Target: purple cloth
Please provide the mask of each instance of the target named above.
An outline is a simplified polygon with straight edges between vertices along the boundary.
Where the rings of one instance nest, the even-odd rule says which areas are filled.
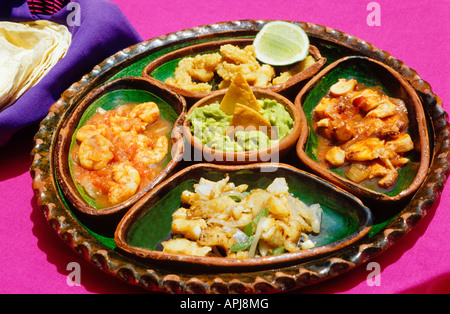
[[[59,99],[61,94],[71,85],[78,80],[85,74],[91,71],[94,66],[118,51],[142,41],[142,39],[117,6],[111,2],[104,0],[71,0],[79,4],[80,20],[79,26],[68,26],[72,36],[72,42],[65,57],[59,61],[41,81],[25,93],[11,106],[0,113],[0,146],[6,144],[14,133],[25,127],[38,123],[46,116],[50,107]],[[4,1],[0,6],[0,20],[20,21],[44,19],[66,25],[69,16],[69,21],[75,21],[73,17],[74,9],[66,7],[53,15],[31,15],[27,1],[14,0],[16,1]]]

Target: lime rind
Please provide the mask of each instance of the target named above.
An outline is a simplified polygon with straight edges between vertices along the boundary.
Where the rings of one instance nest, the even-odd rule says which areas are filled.
[[[309,50],[309,38],[301,27],[292,23],[281,21],[268,22],[260,31],[259,31],[254,40],[254,44],[256,51],[256,58],[260,61],[264,63],[276,66],[289,65],[301,61],[307,57]]]

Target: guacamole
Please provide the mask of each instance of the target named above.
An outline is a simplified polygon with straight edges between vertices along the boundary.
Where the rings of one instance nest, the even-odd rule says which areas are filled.
[[[289,134],[293,127],[294,123],[293,119],[283,105],[274,100],[268,99],[257,100],[263,109],[260,113],[277,131],[278,139],[272,140],[263,132],[255,130],[245,131],[247,130],[239,130],[235,132],[233,137],[225,135],[226,130],[232,119],[232,115],[226,115],[223,111],[219,109],[220,105],[218,102],[205,106],[194,109],[187,117],[191,124],[191,131],[194,136],[202,141],[202,144],[215,149],[225,151],[237,151],[235,152],[256,150],[270,146],[279,141]]]

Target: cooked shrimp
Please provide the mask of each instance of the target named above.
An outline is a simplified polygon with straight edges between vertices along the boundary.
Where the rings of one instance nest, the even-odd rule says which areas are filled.
[[[152,164],[157,163],[163,160],[168,153],[169,145],[168,140],[166,136],[160,135],[157,139],[153,147],[149,145],[151,141],[141,136],[138,139],[138,144],[142,147],[136,155],[135,160],[136,160],[145,164]]]
[[[100,134],[100,132],[96,126],[95,125],[91,125],[87,124],[89,125],[85,125],[78,130],[76,134],[76,139],[81,142],[88,138],[92,137],[92,136]]]
[[[78,155],[81,166],[86,169],[93,170],[99,170],[104,168],[114,157],[114,156],[111,150],[114,145],[107,139],[103,136],[98,134],[84,140],[80,145]]]
[[[128,132],[134,130],[139,133],[143,132],[146,128],[148,122],[142,121],[139,119],[135,119],[132,117],[115,114],[116,115],[111,115],[109,118],[109,123],[111,126],[112,133],[116,135],[124,131]]]
[[[138,189],[140,184],[141,179],[138,171],[127,162],[120,162],[112,166],[112,174],[113,182],[110,183],[110,188],[108,194],[108,199],[112,204],[116,204],[125,200],[134,195]]]
[[[130,116],[132,118],[138,117],[145,122],[152,124],[158,120],[160,116],[160,112],[158,107],[156,103],[154,102],[147,102],[138,105],[131,111]]]

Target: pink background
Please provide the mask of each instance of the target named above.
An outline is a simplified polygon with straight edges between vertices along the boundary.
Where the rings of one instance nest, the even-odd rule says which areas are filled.
[[[381,6],[381,26],[368,27],[366,20],[368,13],[366,6],[372,1],[356,0],[337,1],[333,0],[259,0],[198,0],[145,1],[137,0],[112,0],[119,6],[142,37],[148,39],[195,26],[231,20],[252,19],[276,19],[308,22],[324,25],[340,30],[366,41],[390,53],[418,72],[420,77],[430,83],[434,93],[442,98],[446,111],[450,109],[449,72],[450,0],[375,1]],[[86,262],[61,241],[47,224],[38,207],[31,187],[32,181],[29,173],[32,139],[37,127],[31,127],[17,134],[8,146],[0,147],[0,276],[0,293],[137,293],[145,291],[103,273]],[[302,290],[305,293],[440,293],[450,293],[450,243],[449,239],[450,213],[450,187],[446,185],[439,206],[419,222],[417,226],[390,249],[374,260],[381,266],[380,286],[368,286],[366,279],[370,272],[364,265],[346,274]],[[81,264],[81,286],[69,286],[66,281],[71,269],[65,269],[71,261]]]

